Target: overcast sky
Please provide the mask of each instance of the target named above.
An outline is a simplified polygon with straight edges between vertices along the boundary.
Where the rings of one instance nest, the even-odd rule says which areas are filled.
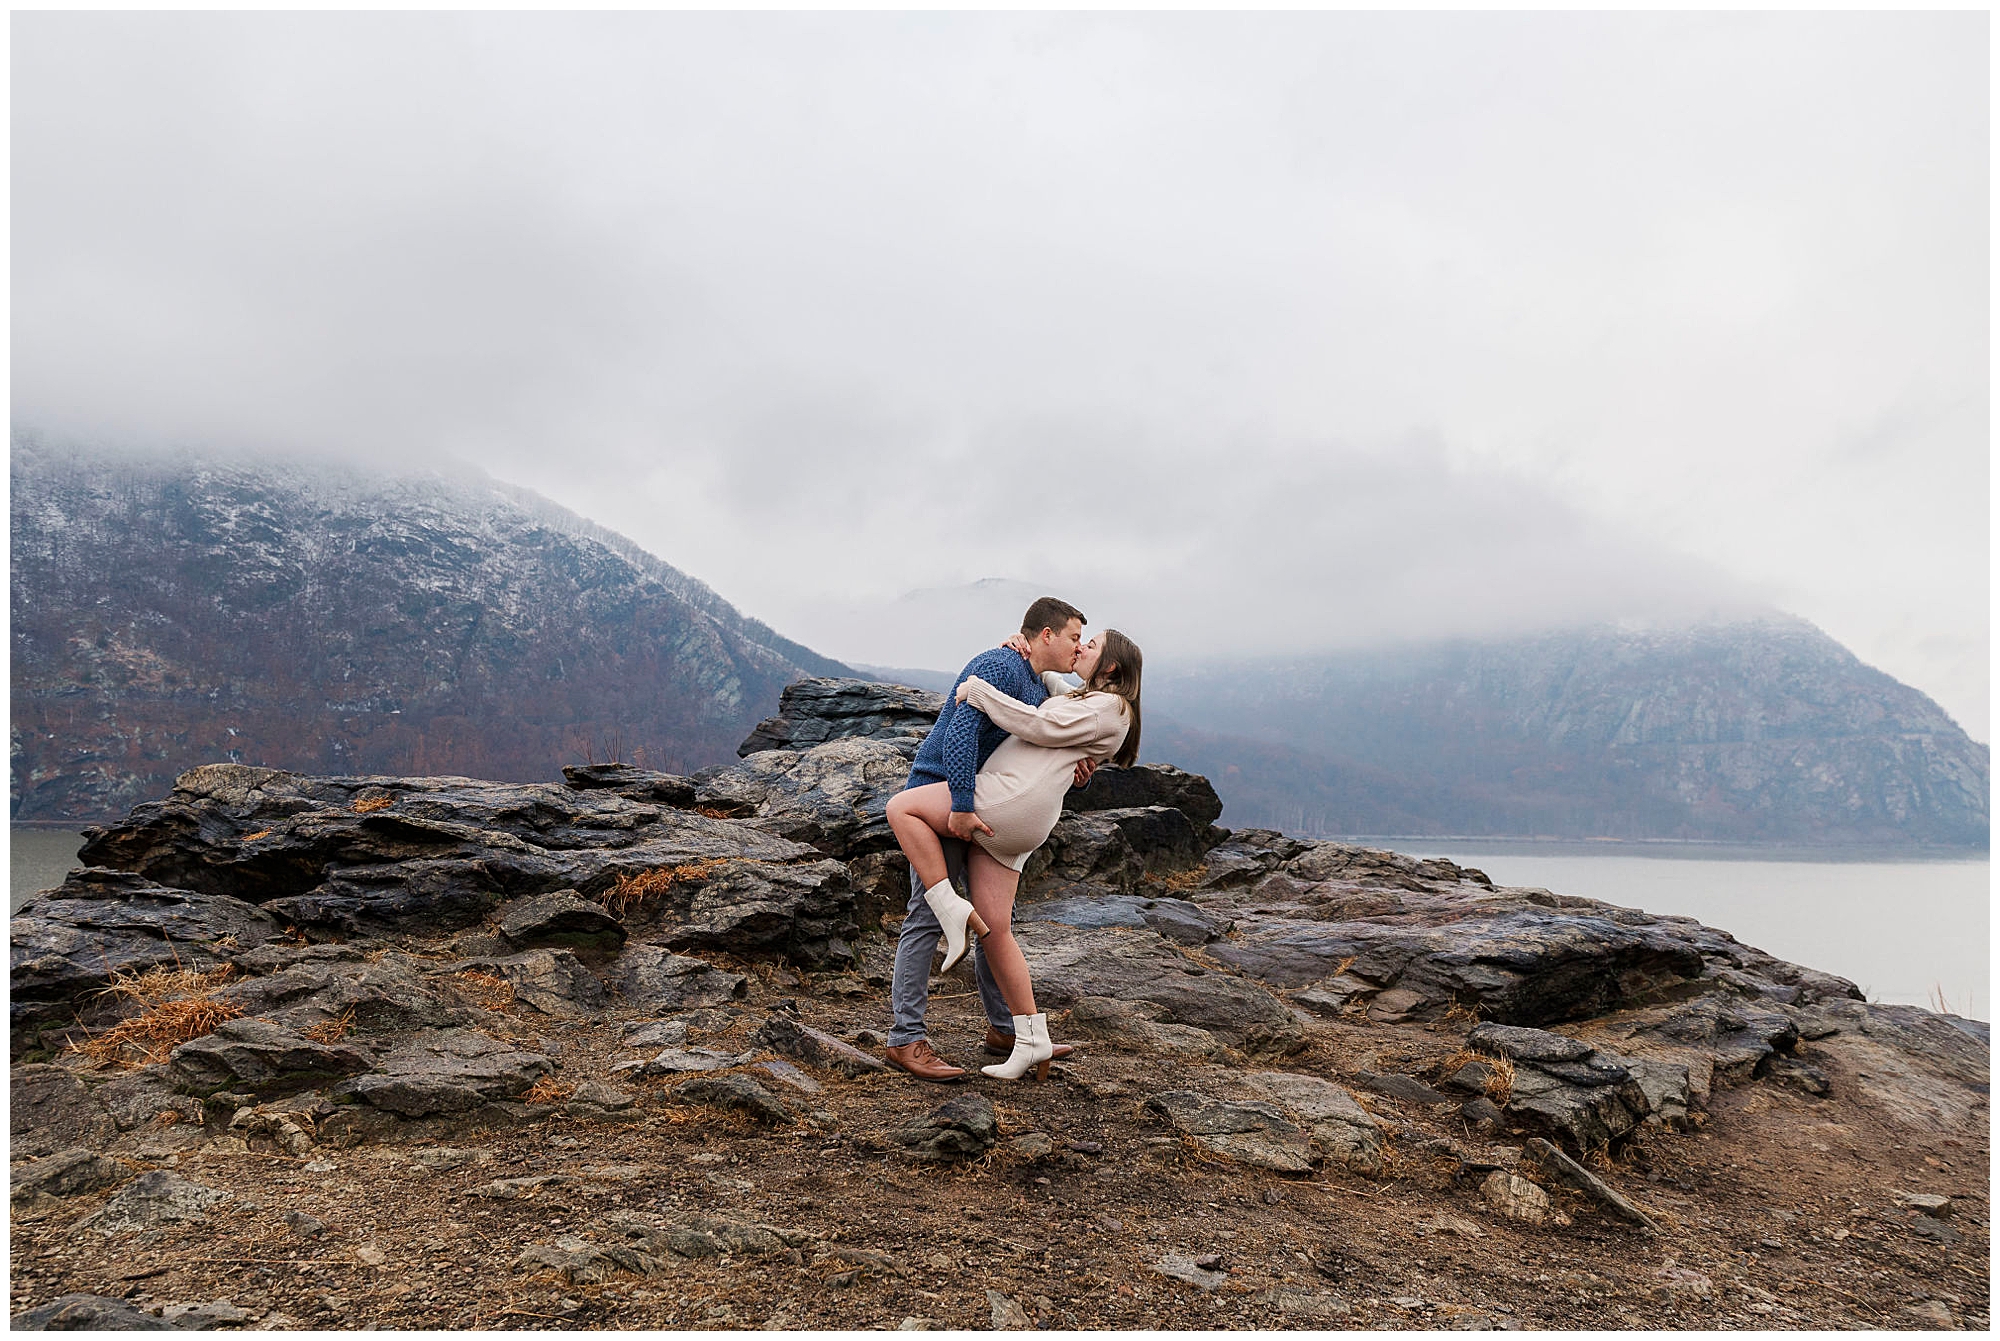
[[[950,667],[959,657],[931,592],[993,577],[1059,591],[1167,658],[1775,607],[1806,616],[1988,737],[1988,48],[1986,15],[90,15],[13,15],[13,386],[16,423],[130,439],[212,442],[400,462],[448,451],[624,532],[787,634],[849,661]]]

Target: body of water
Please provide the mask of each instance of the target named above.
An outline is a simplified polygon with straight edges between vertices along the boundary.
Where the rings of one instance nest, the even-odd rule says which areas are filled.
[[[1936,1007],[1939,994],[1955,1014],[1989,1020],[1989,859],[1807,859],[1796,850],[1705,849],[1610,853],[1575,844],[1495,844],[1490,840],[1358,839],[1421,857],[1439,856],[1485,871],[1497,884],[1534,886],[1651,912],[1692,916],[1774,956],[1851,979],[1875,1000]],[[13,829],[10,866],[10,913],[38,891],[57,885],[74,865],[81,835],[73,831]]]

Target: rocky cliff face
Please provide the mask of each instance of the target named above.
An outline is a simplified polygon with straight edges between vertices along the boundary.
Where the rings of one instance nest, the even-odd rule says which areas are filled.
[[[1343,833],[1539,834],[1584,837],[1985,845],[1990,802],[1989,754],[1925,695],[1868,666],[1804,620],[1775,618],[1666,631],[1581,630],[1498,644],[1459,643],[1150,677],[1148,702],[1175,757],[1216,777],[1234,820]]]
[[[85,454],[16,439],[12,459],[13,818],[105,819],[165,790],[190,766],[225,761],[322,772],[448,774],[546,781],[565,763],[616,757],[680,772],[729,759],[748,726],[791,679],[844,669],[742,616],[710,590],[625,541],[537,497],[475,475],[382,477],[329,467]]]

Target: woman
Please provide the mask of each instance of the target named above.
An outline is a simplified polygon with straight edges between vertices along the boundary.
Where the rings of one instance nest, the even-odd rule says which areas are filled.
[[[1009,735],[976,776],[974,817],[977,828],[966,867],[972,900],[961,899],[948,879],[940,835],[947,833],[951,806],[949,784],[935,783],[902,791],[888,805],[887,817],[902,849],[926,887],[925,899],[944,928],[947,970],[965,953],[967,925],[980,935],[983,956],[1013,1016],[1016,1043],[1006,1062],[981,1068],[995,1078],[1016,1079],[1031,1069],[1045,1080],[1052,1050],[1045,1015],[1036,1009],[1027,962],[1011,932],[1011,912],[1021,870],[1055,825],[1077,761],[1087,759],[1129,767],[1140,750],[1141,650],[1118,630],[1106,630],[1083,646],[1074,669],[1084,686],[1072,691],[1055,671],[1043,677],[1052,695],[1038,708],[1029,707],[973,675],[958,686],[958,700],[977,708]]]

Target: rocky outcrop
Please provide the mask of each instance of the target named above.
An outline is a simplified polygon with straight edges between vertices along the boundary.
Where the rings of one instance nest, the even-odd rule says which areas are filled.
[[[1085,788],[1072,789],[1065,797],[1063,809],[1076,812],[1169,806],[1183,812],[1196,832],[1204,832],[1221,818],[1224,804],[1207,778],[1170,765],[1153,763],[1123,768],[1100,766]]]
[[[780,696],[778,715],[761,721],[736,750],[743,758],[765,750],[801,751],[829,741],[857,737],[908,743],[912,751],[928,733],[942,711],[944,696],[916,688],[856,679],[805,677],[785,687]]]

